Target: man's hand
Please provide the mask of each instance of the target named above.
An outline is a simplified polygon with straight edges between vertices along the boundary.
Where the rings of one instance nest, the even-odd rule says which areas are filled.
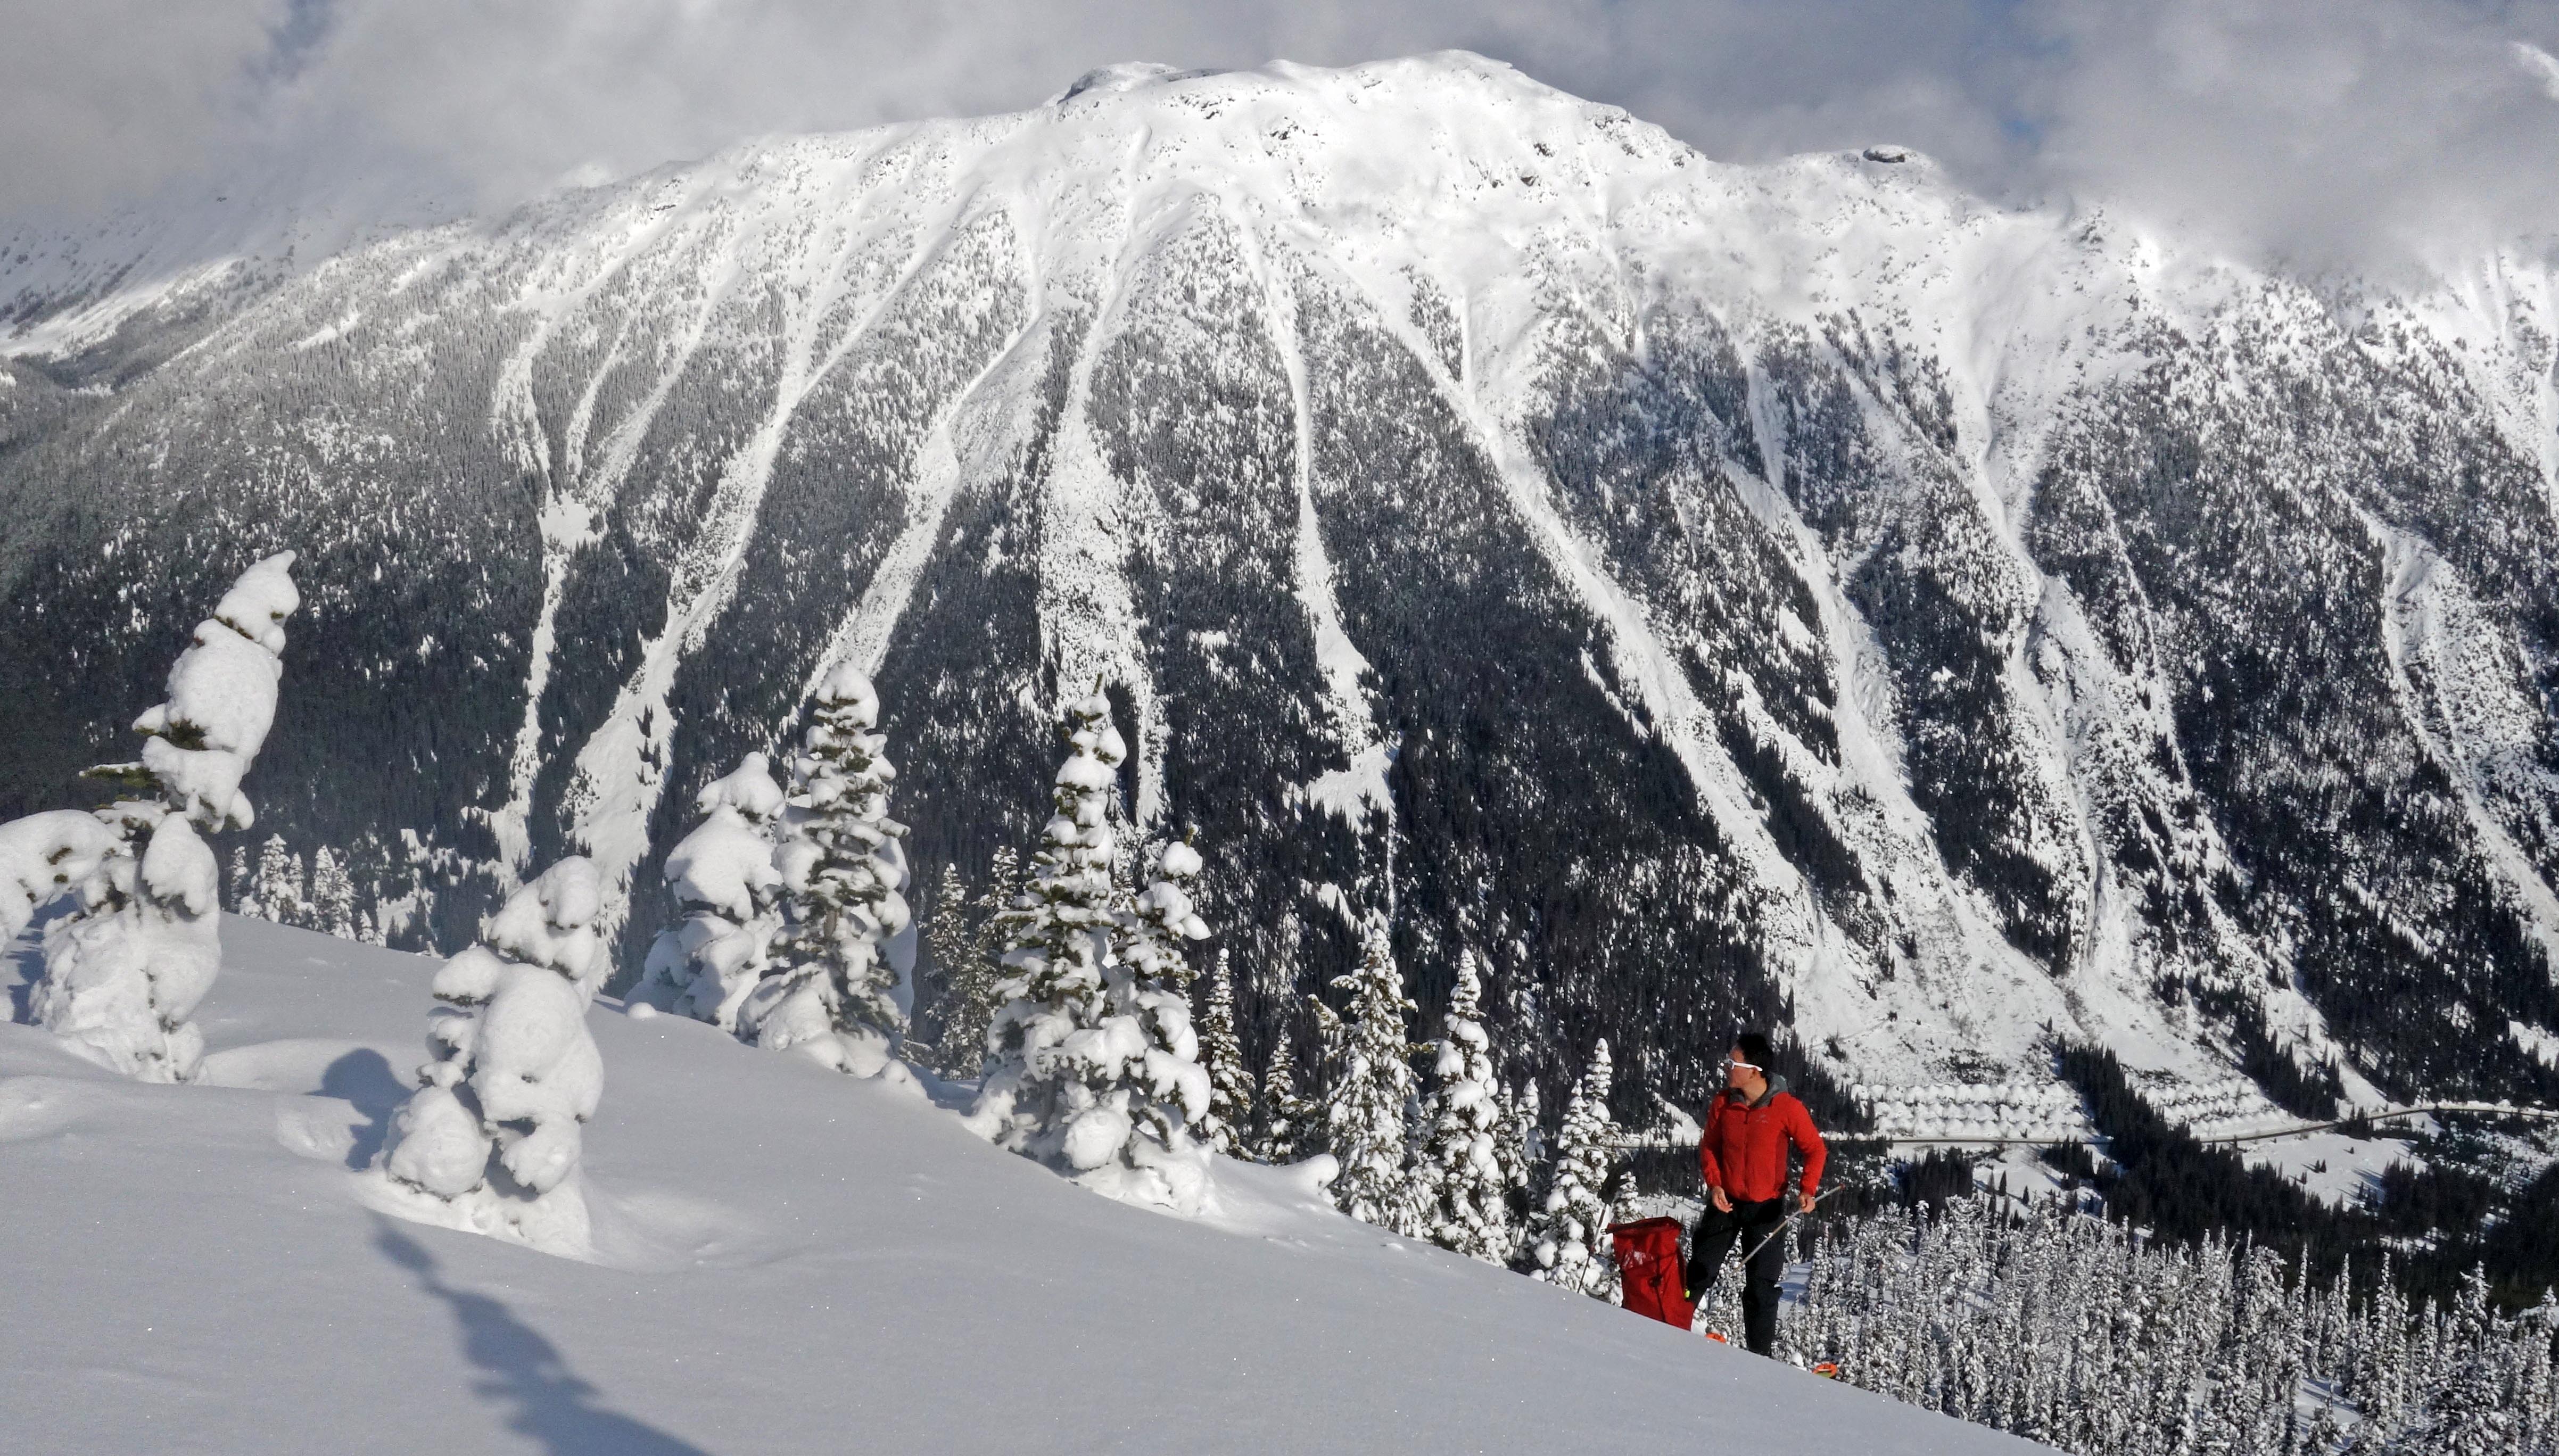
[[[1814,1194],[1802,1191],[1799,1195],[1799,1212],[1808,1215],[1815,1211],[1817,1200]]]
[[[1716,1210],[1723,1213],[1731,1213],[1732,1206],[1725,1190],[1719,1187],[1710,1189],[1711,1200]]]

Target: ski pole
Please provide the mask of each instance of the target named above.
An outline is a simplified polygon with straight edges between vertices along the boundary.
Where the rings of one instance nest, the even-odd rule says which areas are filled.
[[[1743,1256],[1741,1262],[1745,1268],[1753,1257],[1771,1241],[1780,1237],[1796,1216],[1795,1212],[1789,1212],[1782,1217],[1779,1225],[1749,1249]],[[1839,1184],[1817,1196],[1814,1201],[1816,1207],[1838,1189]]]

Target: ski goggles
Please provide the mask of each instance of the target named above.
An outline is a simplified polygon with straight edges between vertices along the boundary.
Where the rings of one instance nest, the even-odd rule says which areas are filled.
[[[1723,1064],[1727,1070],[1747,1070],[1756,1072],[1765,1070],[1756,1064],[1748,1063],[1737,1058],[1728,1057]]]

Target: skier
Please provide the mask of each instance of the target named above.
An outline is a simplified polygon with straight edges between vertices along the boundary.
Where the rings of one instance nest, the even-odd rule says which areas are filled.
[[[1756,1032],[1739,1035],[1726,1064],[1727,1088],[1715,1100],[1705,1123],[1699,1156],[1709,1203],[1694,1232],[1686,1278],[1692,1300],[1700,1300],[1714,1282],[1727,1255],[1738,1240],[1746,1258],[1742,1303],[1747,1349],[1762,1356],[1771,1354],[1786,1247],[1779,1233],[1786,1216],[1784,1201],[1789,1142],[1804,1155],[1797,1208],[1811,1213],[1828,1151],[1801,1100],[1786,1092],[1784,1078],[1773,1075],[1769,1039]]]

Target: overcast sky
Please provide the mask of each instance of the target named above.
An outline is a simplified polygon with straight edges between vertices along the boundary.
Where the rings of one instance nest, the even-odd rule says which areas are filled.
[[[436,186],[500,206],[574,176],[592,180],[706,152],[744,136],[1031,106],[1095,65],[1137,59],[1190,67],[1254,66],[1275,58],[1331,65],[1453,47],[1482,52],[1575,93],[1622,105],[1719,158],[1741,161],[1891,139],[1930,151],[1983,193],[2014,200],[2101,199],[2261,251],[2322,263],[2559,232],[2559,0],[971,0],[937,6],[875,0],[0,0],[0,217],[88,212],[166,188],[280,168]]]

